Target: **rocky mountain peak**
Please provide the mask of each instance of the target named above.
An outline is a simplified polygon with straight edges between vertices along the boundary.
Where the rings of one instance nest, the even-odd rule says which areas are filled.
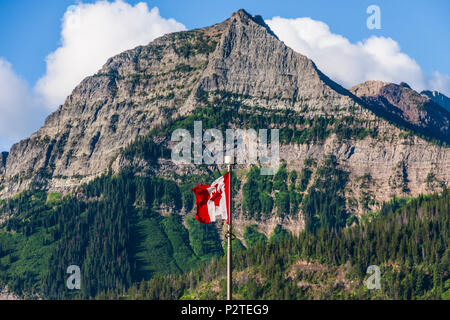
[[[225,27],[216,49],[209,59],[208,65],[197,88],[205,92],[225,91],[247,97],[252,100],[252,105],[267,106],[267,102],[272,105],[292,108],[298,110],[308,104],[310,110],[319,113],[328,112],[322,108],[334,109],[340,106],[344,110],[354,103],[349,97],[349,93],[320,72],[311,60],[288,47],[273,33],[260,16],[252,16],[244,10],[239,10],[223,23]],[[326,95],[329,103],[323,104],[323,95]]]
[[[238,20],[243,23],[246,24],[253,22],[263,27],[267,30],[267,32],[273,36],[277,39],[279,38],[276,35],[265,22],[262,16],[260,15],[255,15],[253,16],[243,9],[241,9],[233,13],[230,19],[233,20]]]
[[[403,82],[399,84],[389,83],[378,81],[367,81],[351,88],[350,91],[364,101],[376,112],[394,120],[408,127],[415,128],[424,133],[431,133],[437,138],[450,143],[450,113],[442,107],[434,102],[429,98],[420,94],[414,90],[407,84]]]
[[[231,17],[228,19],[232,19],[239,20],[245,23],[248,23],[249,20],[253,21],[253,16],[250,14],[244,9],[240,9],[232,13]]]
[[[412,88],[405,82],[402,82],[398,85],[401,87],[407,88],[410,89]]]

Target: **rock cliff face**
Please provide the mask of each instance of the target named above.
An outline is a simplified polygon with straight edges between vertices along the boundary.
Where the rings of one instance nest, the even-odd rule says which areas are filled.
[[[353,88],[351,93],[326,77],[307,57],[295,52],[278,39],[259,16],[252,16],[241,9],[225,21],[207,28],[165,35],[149,44],[127,51],[112,58],[94,75],[85,79],[78,85],[60,108],[46,119],[44,126],[30,137],[13,146],[5,163],[0,162],[0,198],[6,198],[29,188],[42,188],[53,191],[65,192],[105,172],[112,163],[115,171],[127,163],[119,156],[120,150],[158,125],[191,113],[194,109],[203,107],[202,94],[222,92],[233,94],[245,105],[270,110],[293,110],[297,116],[312,119],[316,117],[355,117],[365,128],[376,131],[376,136],[367,136],[361,139],[340,139],[334,133],[321,143],[289,144],[282,146],[280,154],[290,169],[303,169],[304,159],[313,157],[319,161],[327,154],[334,153],[341,167],[351,173],[346,195],[358,199],[369,190],[377,202],[388,200],[395,193],[415,194],[436,190],[450,182],[450,149],[430,143],[414,135],[408,134],[373,112],[369,105],[374,103],[410,123],[449,138],[449,114],[429,99],[404,86],[376,82],[369,82]],[[370,184],[362,191],[361,178],[369,174],[372,178]],[[303,227],[299,220],[291,223],[293,231]],[[168,164],[160,170],[182,170]]]

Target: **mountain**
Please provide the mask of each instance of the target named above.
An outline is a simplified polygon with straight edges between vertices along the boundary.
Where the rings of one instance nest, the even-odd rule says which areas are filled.
[[[323,74],[310,59],[286,46],[259,17],[240,9],[224,22],[196,30],[167,34],[146,45],[129,50],[109,59],[97,73],[83,80],[60,107],[46,119],[45,124],[30,137],[15,144],[0,162],[0,281],[16,292],[37,292],[38,296],[65,298],[77,295],[64,289],[65,265],[76,264],[94,276],[83,280],[81,297],[88,298],[112,290],[123,293],[133,284],[166,273],[183,273],[224,253],[222,224],[201,226],[192,218],[194,207],[192,189],[196,184],[214,181],[224,168],[204,165],[175,165],[170,158],[172,132],[180,127],[192,132],[194,121],[202,121],[203,128],[280,129],[280,150],[281,166],[274,176],[262,176],[257,166],[237,165],[233,185],[236,246],[244,251],[245,234],[280,237],[288,231],[296,235],[306,232],[341,230],[355,225],[381,208],[394,197],[417,197],[421,194],[442,192],[450,183],[450,161],[448,111],[406,86],[369,81],[348,91]]]
[[[422,134],[433,136],[450,144],[450,112],[432,100],[411,89],[406,83],[396,84],[377,81],[367,81],[350,89],[350,91],[367,103],[373,111],[402,125],[402,124]]]
[[[237,11],[231,18],[220,24],[197,30],[166,35],[154,41],[147,46],[135,48],[110,59],[97,74],[82,81],[59,109],[47,118],[43,127],[29,138],[12,146],[2,183],[6,186],[2,196],[9,196],[33,186],[44,186],[52,190],[69,190],[80,183],[88,181],[105,171],[120,149],[167,119],[174,119],[202,105],[198,98],[199,93],[222,91],[249,97],[248,103],[253,106],[285,108],[298,111],[307,104],[311,115],[323,115],[338,107],[343,112],[350,109],[354,103],[345,91],[336,84],[327,85],[328,79],[319,72],[312,61],[290,49],[277,39],[260,18],[254,18],[243,11]]]
[[[205,92],[209,101],[224,101],[223,92],[233,94],[233,101],[250,108],[257,108],[273,113],[282,110],[290,111],[296,120],[333,118],[333,124],[327,123],[327,136],[318,143],[288,143],[282,147],[281,157],[286,160],[290,168],[300,170],[304,168],[304,160],[310,157],[320,160],[328,153],[333,153],[355,178],[370,174],[379,188],[373,188],[377,202],[387,200],[397,192],[386,184],[396,173],[399,164],[404,167],[408,176],[407,188],[414,194],[427,191],[425,180],[430,171],[440,182],[449,183],[449,148],[431,145],[424,140],[407,134],[384,119],[389,119],[391,114],[420,129],[425,129],[447,141],[448,137],[448,115],[431,103],[425,103],[422,96],[413,94],[410,89],[402,88],[410,102],[415,99],[424,106],[407,110],[408,104],[388,98],[386,106],[391,111],[380,116],[353,95],[320,72],[311,60],[287,47],[277,38],[261,18],[240,10],[225,21],[210,27],[165,35],[146,46],[141,46],[113,57],[94,75],[86,78],[78,85],[60,108],[46,119],[44,126],[30,137],[16,144],[11,148],[1,180],[2,188],[0,196],[5,198],[27,189],[44,189],[53,192],[68,192],[82,183],[87,182],[107,171],[110,165],[118,172],[124,162],[119,150],[158,126],[177,119],[207,105],[204,100]],[[364,139],[341,139],[340,135],[345,131],[337,128],[346,127],[372,134]],[[390,85],[382,88],[388,97],[390,88],[400,88]],[[297,123],[295,130],[308,127],[307,123]],[[284,125],[294,130],[293,124],[288,119]]]
[[[425,90],[426,91],[422,91],[421,94],[426,96],[450,112],[450,98],[449,98],[445,95],[437,91],[433,91]]]

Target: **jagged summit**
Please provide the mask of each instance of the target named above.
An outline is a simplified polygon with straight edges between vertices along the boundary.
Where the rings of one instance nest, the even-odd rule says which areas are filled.
[[[250,20],[260,25],[265,28],[269,33],[277,39],[279,39],[278,37],[270,28],[265,22],[262,16],[260,15],[255,15],[253,16],[243,9],[240,9],[232,14],[231,19],[235,18],[240,20],[244,22],[248,22]]]
[[[249,20],[250,20],[254,21],[254,17],[250,14],[244,9],[240,9],[232,13],[231,17],[228,19],[238,19],[244,22],[246,22]]]
[[[405,82],[402,82],[398,85],[401,87],[407,88],[410,89],[412,88]]]
[[[211,55],[208,65],[198,85],[198,89],[209,92],[218,91],[225,91],[240,95],[249,96],[255,99],[254,103],[264,105],[267,100],[278,101],[282,105],[287,105],[296,110],[307,104],[318,113],[327,111],[326,110],[317,110],[323,107],[321,100],[324,94],[329,98],[329,108],[335,108],[340,105],[344,108],[349,106],[352,102],[347,91],[321,73],[311,60],[288,47],[276,37],[260,16],[252,16],[244,10],[238,10],[228,19],[220,25],[225,26],[216,49]]]

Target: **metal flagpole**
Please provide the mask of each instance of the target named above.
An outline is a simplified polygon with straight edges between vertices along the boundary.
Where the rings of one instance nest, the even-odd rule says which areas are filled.
[[[228,219],[229,221],[227,235],[227,293],[227,300],[232,300],[232,170],[233,158],[229,156],[225,156],[225,161],[228,165],[229,179],[229,197],[228,201],[229,205],[229,215]]]

